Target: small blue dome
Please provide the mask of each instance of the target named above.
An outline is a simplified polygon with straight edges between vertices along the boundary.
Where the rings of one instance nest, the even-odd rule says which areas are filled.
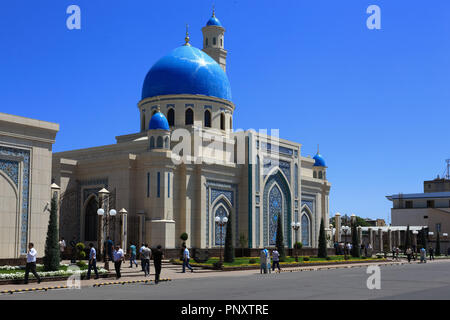
[[[211,96],[231,101],[231,89],[227,75],[217,62],[204,52],[194,47],[185,45],[175,49],[165,56],[156,62],[147,74],[143,84],[142,95],[142,99],[161,95],[180,94],[189,94]]]
[[[324,158],[318,153],[312,158],[315,160],[314,166],[320,166],[324,167],[326,166]]]
[[[149,124],[149,130],[159,129],[169,131],[169,125],[167,120],[165,116],[161,112],[157,112],[152,116],[150,121]]]
[[[208,26],[212,26],[210,25],[218,26],[222,27],[222,26],[219,20],[214,16],[213,16],[208,20],[207,25]]]

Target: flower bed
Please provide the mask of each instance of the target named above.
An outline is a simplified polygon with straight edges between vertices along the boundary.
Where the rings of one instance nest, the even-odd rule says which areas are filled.
[[[85,276],[87,273],[87,269],[80,269],[76,267],[72,268],[67,264],[60,264],[60,270],[56,271],[37,271],[39,276],[44,279],[50,277],[68,277],[74,274],[78,274],[81,276]],[[23,280],[25,276],[25,267],[21,266],[0,266],[0,280]],[[107,270],[103,268],[98,268],[99,275],[108,274]],[[31,279],[35,279],[34,275],[30,272],[29,277]],[[43,265],[36,265],[37,269],[43,268]]]

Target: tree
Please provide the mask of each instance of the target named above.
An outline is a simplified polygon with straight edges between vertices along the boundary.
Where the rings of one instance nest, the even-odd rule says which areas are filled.
[[[51,205],[49,221],[47,234],[45,248],[45,253],[43,261],[44,263],[44,271],[57,271],[59,268],[60,258],[59,247],[58,230],[57,205],[57,199],[55,195],[51,201]]]
[[[232,223],[231,215],[229,215],[226,230],[225,244],[224,253],[224,261],[230,263],[234,262],[235,255],[233,243],[232,228]]]
[[[321,220],[319,235],[318,253],[318,257],[321,258],[326,258],[327,256],[327,244],[324,226],[324,222],[322,217]]]
[[[426,234],[428,229],[426,228],[422,228],[424,229],[421,229],[419,233],[420,235],[420,243],[423,248],[427,248],[426,238]]]
[[[411,241],[409,225],[408,223],[405,235],[405,239],[404,252],[406,255],[406,251],[410,246],[411,248]]]
[[[436,243],[435,254],[436,256],[440,256],[441,255],[440,248],[440,237],[439,232],[437,232]]]
[[[277,223],[276,242],[276,248],[280,255],[280,259],[283,259],[284,261],[285,255],[285,251],[283,235],[282,230],[282,223],[281,214],[279,214],[277,218]]]
[[[359,242],[360,242],[356,224],[355,223],[352,227],[351,234],[352,232],[352,246],[351,253],[352,257],[360,258],[360,251]]]

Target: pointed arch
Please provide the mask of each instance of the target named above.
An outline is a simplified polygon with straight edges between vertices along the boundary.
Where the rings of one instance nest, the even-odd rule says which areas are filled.
[[[193,125],[194,113],[192,109],[190,108],[188,108],[185,112],[185,125]]]
[[[232,208],[231,204],[227,198],[223,194],[214,201],[212,206],[213,210],[212,218],[213,232],[212,238],[214,239],[213,244],[215,246],[224,245],[225,241],[226,229],[229,227],[227,223],[225,226],[221,227],[217,224],[216,224],[215,220],[216,216],[223,217],[225,216],[229,218],[232,213]]]
[[[168,109],[167,118],[169,126],[174,126],[175,118],[175,112],[173,108]]]
[[[156,147],[159,148],[163,148],[163,138],[160,136],[158,136],[157,139]]]
[[[281,214],[284,242],[286,246],[291,247],[291,227],[290,229],[292,207],[291,200],[291,193],[289,185],[281,170],[278,169],[271,174],[266,180],[264,185],[263,200],[263,236],[264,246],[273,245],[273,236],[277,233],[270,229],[272,224],[272,230],[274,227],[274,223],[278,220],[274,217]],[[271,193],[275,185],[280,194],[279,196],[275,190],[271,195]]]
[[[154,136],[151,136],[150,139],[150,149],[154,149],[155,147],[155,140]]]
[[[84,204],[84,241],[97,241],[98,229],[98,216],[97,212],[98,208],[98,197],[94,194],[89,195]]]
[[[220,116],[220,128],[221,130],[225,130],[225,114],[222,112]]]
[[[306,204],[302,206],[302,207],[300,219],[301,227],[301,241],[304,247],[309,247],[312,245],[312,237],[311,239],[312,231],[312,213],[309,207]]]
[[[210,128],[211,128],[211,112],[209,110],[205,110],[204,115],[204,126]]]

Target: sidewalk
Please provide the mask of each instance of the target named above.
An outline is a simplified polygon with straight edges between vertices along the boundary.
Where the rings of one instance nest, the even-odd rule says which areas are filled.
[[[163,262],[160,278],[174,280],[194,278],[217,277],[231,277],[240,276],[259,275],[261,270],[220,271],[216,270],[194,269],[193,273],[188,270],[184,273],[181,273],[182,267],[178,265],[174,265],[167,262]],[[150,268],[150,276],[145,278],[140,266],[131,268],[128,262],[122,265],[121,271],[122,277],[118,281],[114,278],[102,278],[95,280],[91,274],[91,280],[81,280],[81,287],[98,285],[104,283],[119,281],[141,281],[150,280],[151,285],[155,285],[153,281],[155,279],[153,262]],[[317,271],[322,270],[348,268],[357,268],[366,267],[370,265],[399,265],[408,264],[408,261],[386,261],[384,262],[378,262],[355,264],[327,265],[325,266],[308,266],[283,268],[282,272]],[[13,284],[0,286],[0,293],[11,290],[24,289],[35,289],[57,287],[62,287],[67,285],[67,280],[57,281],[42,282],[38,284],[34,282],[27,284]],[[110,273],[114,274],[114,268],[112,268],[110,263]],[[97,265],[102,267],[102,262]]]

